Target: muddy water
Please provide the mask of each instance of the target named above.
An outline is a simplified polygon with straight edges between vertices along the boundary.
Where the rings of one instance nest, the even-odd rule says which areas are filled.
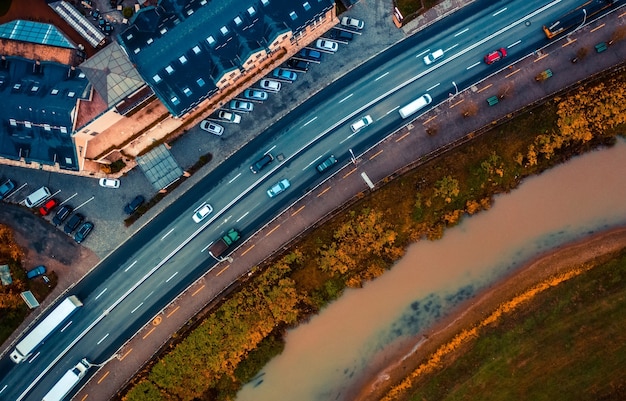
[[[620,141],[614,148],[595,152],[575,159],[540,176],[528,180],[510,194],[497,197],[491,210],[466,219],[462,224],[446,232],[443,239],[435,242],[422,241],[410,247],[405,257],[388,273],[361,289],[349,291],[308,323],[288,333],[284,352],[269,363],[257,377],[240,391],[237,400],[273,401],[277,400],[312,401],[344,400],[349,388],[360,381],[375,357],[380,363],[380,356],[388,353],[389,347],[417,333],[446,314],[455,306],[524,262],[546,251],[595,231],[626,224],[626,143]]]

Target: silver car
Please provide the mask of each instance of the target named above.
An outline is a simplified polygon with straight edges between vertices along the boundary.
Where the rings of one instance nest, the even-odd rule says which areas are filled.
[[[224,131],[224,127],[218,124],[212,122],[208,120],[203,120],[200,124],[200,128],[205,131],[214,135],[221,136],[223,136],[222,135]]]
[[[290,187],[290,183],[288,179],[283,179],[277,183],[267,190],[267,193],[270,198],[273,198],[283,192]]]
[[[244,97],[251,100],[262,101],[267,100],[269,94],[265,91],[257,89],[246,89],[243,94]]]
[[[242,111],[249,112],[253,111],[253,105],[251,102],[238,100],[231,100],[229,104],[229,107],[234,110],[238,111]]]

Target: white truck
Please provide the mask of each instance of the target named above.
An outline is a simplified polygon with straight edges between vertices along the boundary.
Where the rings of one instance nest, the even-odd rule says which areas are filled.
[[[84,304],[75,296],[69,296],[64,300],[27,335],[18,343],[15,349],[10,355],[12,361],[19,364],[29,357],[49,336],[75,312]]]
[[[75,365],[72,369],[68,370],[47,394],[43,397],[42,401],[61,401],[69,394],[85,375],[90,367],[93,365],[84,357],[80,362]]]

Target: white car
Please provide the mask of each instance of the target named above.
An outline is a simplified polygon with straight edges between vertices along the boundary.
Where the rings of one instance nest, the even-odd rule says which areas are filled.
[[[222,135],[224,131],[224,127],[218,124],[212,122],[208,120],[203,120],[200,124],[200,128],[205,131],[214,135],[221,136],[223,136]]]
[[[280,91],[281,87],[281,83],[278,81],[273,80],[269,79],[262,79],[259,84],[261,88],[262,88],[269,91],[276,92]]]
[[[210,214],[213,210],[212,206],[211,205],[207,203],[203,203],[200,207],[196,209],[192,217],[194,221],[194,222],[199,223]]]
[[[283,179],[277,183],[267,190],[267,193],[270,198],[273,198],[283,192],[290,187],[290,181],[287,179]]]
[[[102,178],[99,180],[99,184],[101,187],[110,188],[119,188],[120,184],[120,182],[118,179],[114,179]]]
[[[218,118],[224,121],[225,121],[237,124],[241,122],[241,117],[239,114],[228,111],[222,110],[221,109],[218,113]]]
[[[360,20],[348,17],[343,17],[340,24],[346,27],[355,29],[360,30],[364,28],[364,22]]]
[[[362,129],[366,127],[372,123],[373,121],[372,117],[370,115],[366,115],[354,123],[350,126],[351,130],[355,133],[359,132]]]
[[[330,40],[324,39],[318,39],[316,42],[316,47],[319,49],[328,51],[332,52],[336,52],[338,49],[338,43]]]
[[[436,61],[444,56],[444,52],[441,48],[425,56],[423,60],[426,65],[429,65]]]

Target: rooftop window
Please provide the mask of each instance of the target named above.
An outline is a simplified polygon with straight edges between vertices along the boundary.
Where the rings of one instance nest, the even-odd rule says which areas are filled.
[[[214,38],[212,37],[214,36],[210,36],[206,38],[206,42],[207,41],[209,45],[213,46],[215,43],[216,42]]]
[[[154,42],[153,38],[150,38],[146,40],[146,43],[149,45]]]
[[[171,102],[175,105],[181,104],[180,103],[180,99],[179,101],[178,97],[175,96],[171,98]]]
[[[195,45],[192,49],[195,54],[199,54],[201,51],[200,47],[196,45],[196,47]]]
[[[179,57],[179,60],[181,64],[183,64],[187,63],[187,58],[183,55]]]
[[[52,89],[50,93],[52,95],[57,95],[59,92],[59,90],[57,89]]]
[[[269,4],[269,0],[261,0],[261,1],[264,6],[268,6]]]
[[[234,18],[234,21],[237,26],[241,25],[243,21],[242,20],[239,16],[238,16]]]
[[[290,16],[292,20],[296,20],[298,16],[297,15],[293,10],[289,15]]]
[[[74,96],[75,98],[76,93],[72,91],[71,91],[67,93],[67,97],[73,98]]]
[[[304,2],[306,3],[303,3],[303,8],[307,11],[311,9],[311,7],[309,3],[308,2]]]
[[[250,16],[254,16],[252,15],[256,14],[256,10],[252,6],[248,8],[247,11]]]
[[[197,82],[198,86],[203,87],[205,84],[205,82],[203,78],[198,78],[196,82]]]
[[[165,69],[166,72],[171,75],[172,73],[173,75],[174,69],[170,66],[172,65],[168,65]]]
[[[157,83],[161,82],[162,78],[157,74],[156,73],[153,77],[154,82]]]
[[[192,95],[192,92],[189,87],[185,87],[184,89],[183,87],[183,92],[184,92],[187,97],[188,95],[188,97]]]
[[[229,31],[227,27],[226,26],[222,26],[220,29],[220,31],[223,35],[227,35]]]

